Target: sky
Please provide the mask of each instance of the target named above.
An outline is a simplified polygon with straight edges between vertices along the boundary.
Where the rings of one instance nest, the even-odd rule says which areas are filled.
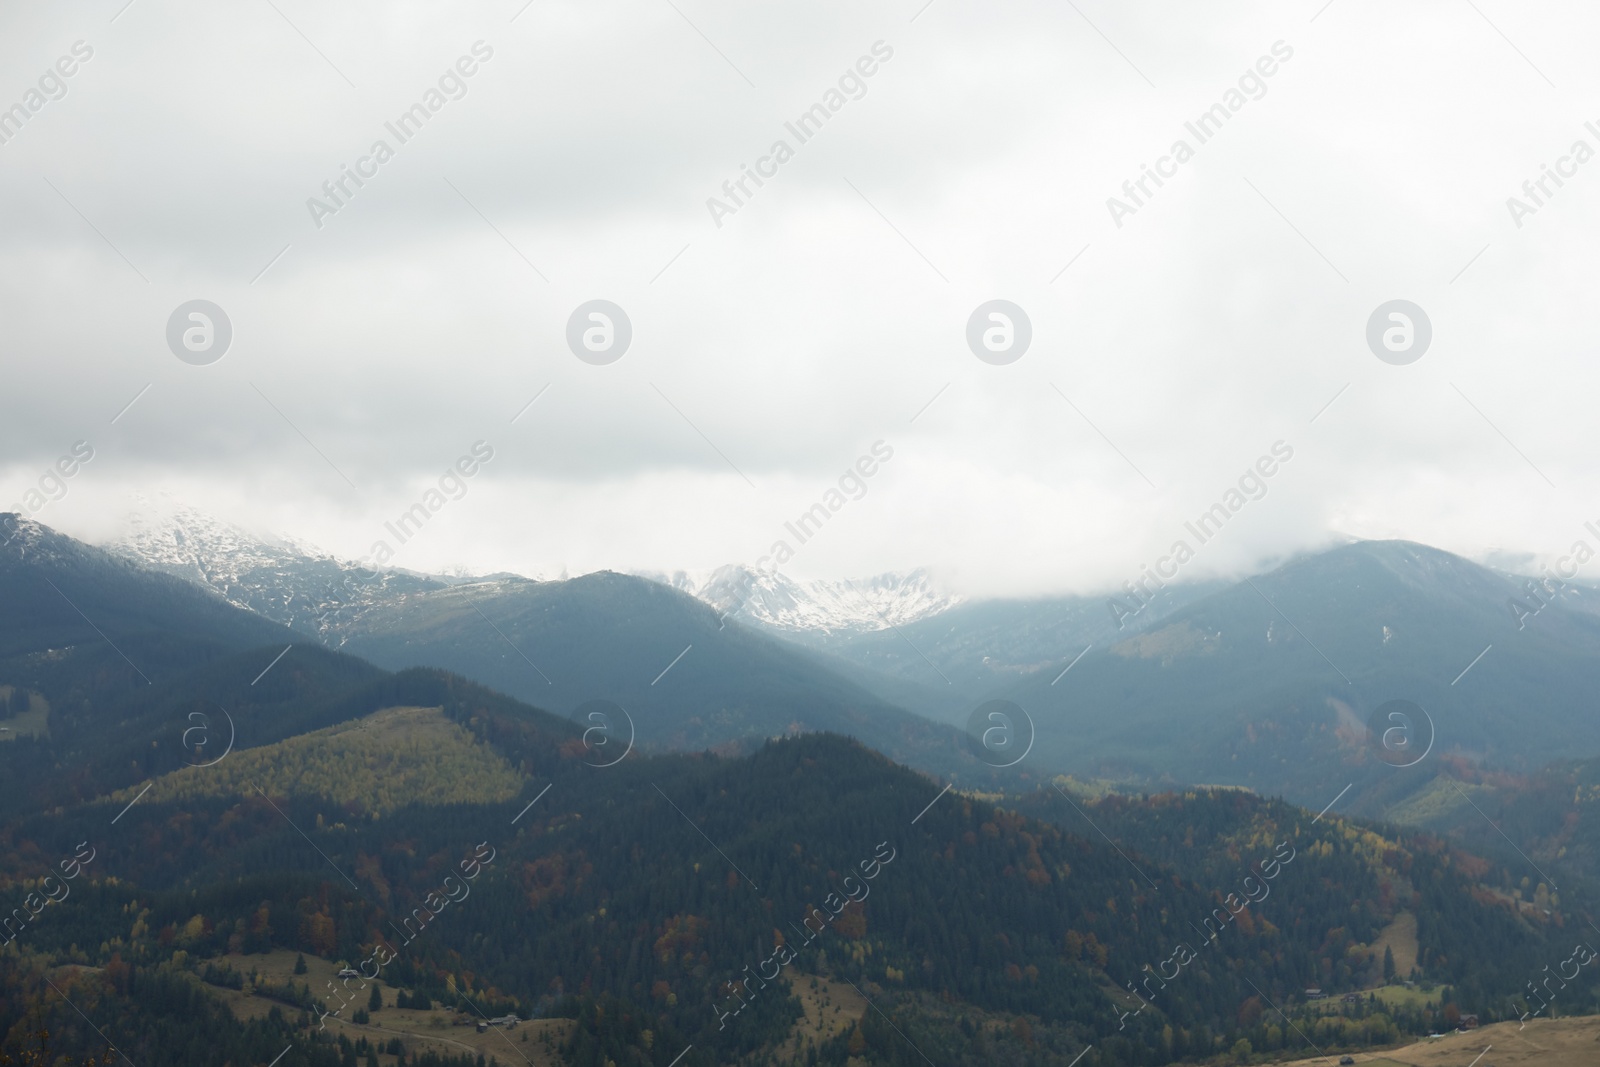
[[[0,242],[0,505],[94,542],[113,538],[150,493],[357,559],[411,506],[442,501],[392,564],[485,572],[700,571],[792,550],[782,569],[796,577],[849,577],[926,567],[952,592],[1015,596],[1115,588],[1187,539],[1190,577],[1236,573],[1349,538],[1411,538],[1480,559],[1530,567],[1563,553],[1600,514],[1590,430],[1597,384],[1592,305],[1600,184],[1600,80],[1588,51],[1600,13],[1576,3],[1426,2],[1151,3],[918,0],[741,4],[695,0],[331,5],[279,0],[197,7],[154,0],[7,6],[0,16],[0,109],[0,191],[9,212]],[[598,356],[568,343],[597,299],[625,312],[632,339]],[[1231,516],[1203,545],[1184,526],[1220,502]],[[802,544],[785,525],[820,503],[828,521]],[[983,306],[1008,301],[1010,333]],[[820,103],[807,138],[789,128]]]

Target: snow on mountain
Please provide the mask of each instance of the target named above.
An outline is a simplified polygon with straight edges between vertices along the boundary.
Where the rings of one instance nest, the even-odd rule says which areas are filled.
[[[747,622],[793,632],[870,632],[908,624],[942,613],[963,600],[936,588],[925,570],[883,574],[864,579],[801,581],[739,565],[726,565],[701,578],[681,572],[655,578],[703,601],[725,615]]]
[[[311,546],[286,537],[252,532],[167,498],[140,497],[120,536],[105,548],[146,566],[209,586],[230,602],[337,645],[340,627],[376,604],[414,592],[443,587],[443,583],[428,577],[398,571],[376,574]]]
[[[142,496],[139,509],[126,517],[123,530],[112,546],[151,567],[221,589],[238,583],[244,575],[261,569],[308,561],[334,561],[334,557],[313,547],[271,535],[259,535],[185,505]]]
[[[41,547],[49,544],[51,531],[40,523],[23,517],[16,513],[6,513],[7,521],[0,525],[6,536],[0,547],[12,546],[19,556],[25,558],[40,551]]]
[[[234,604],[338,645],[346,625],[378,604],[463,581],[484,581],[482,577],[426,575],[397,571],[375,574],[312,546],[286,537],[253,532],[166,497],[140,496],[120,535],[106,548],[140,564],[206,585]],[[905,625],[944,612],[962,600],[936,589],[925,570],[860,579],[803,581],[730,564],[703,576],[642,574],[693,596],[723,613],[747,622],[796,633],[862,633]]]

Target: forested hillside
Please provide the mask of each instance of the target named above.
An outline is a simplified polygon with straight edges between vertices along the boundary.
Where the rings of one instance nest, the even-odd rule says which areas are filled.
[[[243,750],[222,764],[187,767],[158,778],[144,795],[153,801],[188,801],[203,797],[261,794],[270,796],[311,795],[327,798],[353,814],[385,815],[404,805],[504,801],[516,795],[524,780],[500,756],[434,709],[405,707],[387,709],[353,722],[308,733],[275,744]],[[131,786],[112,795],[109,802],[120,806],[142,795]]]
[[[115,808],[93,804],[6,827],[23,876],[41,875],[55,852],[89,839],[96,853],[70,898],[23,931],[26,950],[100,966],[115,957],[133,968],[280,947],[356,962],[389,947],[381,981],[450,1004],[469,998],[485,1011],[575,1013],[574,1062],[594,1062],[632,1026],[656,1045],[695,1046],[684,1063],[720,1063],[782,1042],[800,1011],[787,991],[813,973],[853,982],[887,1013],[905,1039],[870,1012],[856,1033],[815,1049],[819,1062],[844,1062],[856,1047],[896,1063],[892,1038],[946,1049],[938,1063],[965,1063],[1001,1053],[1039,1064],[1069,1060],[1088,1045],[1091,1064],[1162,1062],[1235,1047],[1300,1048],[1300,1038],[1258,1010],[1265,1001],[1288,1006],[1311,984],[1338,991],[1365,986],[1361,948],[1400,906],[1416,912],[1430,948],[1425,975],[1506,974],[1453,993],[1464,1009],[1506,1014],[1522,966],[1537,971],[1560,938],[1478,892],[1448,859],[1347,824],[1238,796],[1102,801],[1093,814],[1124,848],[972,797],[951,794],[847,740],[823,735],[772,743],[746,759],[664,756],[593,768],[557,719],[467,696],[439,702],[449,716],[526,772],[530,783],[509,803],[412,804],[378,820],[308,794],[141,801],[109,826]],[[1335,1018],[1317,1023],[1322,1040],[1357,1046],[1433,1025],[1427,1013],[1371,1009],[1354,1029]],[[763,992],[757,977],[784,947],[794,956]],[[450,688],[449,679],[413,673],[400,689]],[[1271,884],[1270,895],[1240,910],[1248,885]],[[665,1062],[636,1045],[636,1063]],[[963,1031],[962,1017],[995,1023]]]

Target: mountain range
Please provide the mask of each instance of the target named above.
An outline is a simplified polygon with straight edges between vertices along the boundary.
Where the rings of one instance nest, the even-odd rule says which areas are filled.
[[[481,1017],[562,1017],[562,1063],[698,1067],[715,1063],[1124,1065],[1381,1046],[1475,1010],[1489,1020],[1529,1010],[1519,991],[1596,911],[1588,882],[1527,878],[1520,858],[1475,854],[1443,839],[1221,787],[1107,794],[1017,773],[954,789],[838,733],[802,727],[775,741],[748,727],[832,696],[834,715],[857,706],[863,726],[930,720],[862,699],[814,656],[661,584],[612,573],[542,584],[506,578],[411,591],[353,617],[338,651],[209,590],[9,516],[2,517],[0,686],[46,718],[42,729],[0,744],[0,890],[21,902],[48,889],[47,873],[77,868],[60,905],[16,906],[0,954],[0,1024],[44,1023],[69,1050],[93,1049],[106,1033],[139,1066],[284,1057],[283,1064],[469,1067],[473,1059],[422,1053],[427,1025],[390,1012],[400,993]],[[487,625],[533,676],[537,640],[567,633],[548,669],[596,679],[684,644],[709,653],[684,689],[748,701],[698,724],[638,704],[648,751],[601,761],[587,726],[434,666],[390,670],[352,653],[358,647],[468,656],[464,627]],[[333,990],[262,983],[252,961],[295,952],[331,969],[377,959],[385,946],[369,1016],[340,1009]],[[1165,625],[1215,626],[1212,604],[1236,608],[1227,589],[1178,609]],[[244,1020],[215,1007],[230,982],[273,1008]],[[1333,1014],[1304,995],[1312,986],[1357,998]],[[692,661],[688,655],[653,678],[615,684],[659,689]],[[1415,551],[1382,545],[1355,554],[1356,567]],[[1385,983],[1398,965],[1423,987],[1414,998]],[[552,1062],[508,1040],[495,1059]],[[689,743],[689,729],[725,739],[721,755]],[[849,994],[850,1014],[829,1028],[821,1014]]]
[[[646,749],[748,752],[768,738],[822,729],[848,734],[897,760],[955,781],[1002,787],[1060,773],[1137,790],[1197,784],[1242,786],[1319,809],[1337,796],[1343,810],[1446,833],[1532,874],[1564,868],[1600,876],[1600,827],[1591,830],[1582,756],[1600,754],[1600,726],[1589,696],[1600,682],[1600,594],[1575,581],[1559,589],[1407,542],[1356,542],[1297,559],[1244,581],[1169,584],[1122,627],[1102,596],[975,601],[941,593],[925,571],[858,582],[805,583],[728,566],[700,579],[601,574],[560,581],[363,572],[290,540],[259,538],[189,511],[136,529],[110,549],[126,558],[204,584],[229,601],[390,670],[425,665],[464,674],[524,700],[570,713],[591,700],[613,700],[631,714],[634,740]],[[1013,701],[1031,722],[1033,745],[1018,768],[996,770],[976,757],[967,721],[980,703]],[[1396,699],[1422,708],[1429,756],[1414,766],[1394,766],[1374,744],[1373,714]],[[1512,843],[1500,826],[1525,826]]]
[[[988,773],[968,759],[959,731],[986,700],[1011,700],[1033,721],[1032,770],[1159,786],[1196,782],[1246,786],[1310,804],[1349,785],[1371,815],[1396,807],[1395,777],[1421,788],[1432,764],[1398,769],[1376,757],[1367,720],[1389,700],[1421,706],[1433,728],[1432,753],[1521,774],[1576,752],[1600,754],[1600,720],[1589,714],[1589,695],[1600,681],[1600,594],[1571,582],[1534,616],[1511,609],[1530,600],[1530,581],[1408,542],[1356,542],[1302,557],[1246,580],[1169,584],[1132,618],[1109,609],[1105,596],[973,601],[940,592],[925,571],[852,582],[801,582],[727,566],[700,580],[601,573],[560,581],[365,572],[288,540],[267,541],[188,511],[138,528],[111,549],[144,565],[204,583],[230,602],[390,669],[425,665],[455,671],[518,697],[569,712],[590,700],[612,700],[630,711],[645,745],[682,749],[748,746],[766,737],[818,729],[849,733],[882,752],[937,773]]]

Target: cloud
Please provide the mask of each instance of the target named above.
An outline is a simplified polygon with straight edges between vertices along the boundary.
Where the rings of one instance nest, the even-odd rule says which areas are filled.
[[[107,12],[15,10],[2,17],[0,99],[17,98],[78,39],[95,55],[0,153],[0,192],[12,207],[0,260],[0,312],[8,326],[0,487],[15,495],[77,439],[92,441],[98,458],[52,514],[82,532],[110,528],[129,488],[166,486],[198,505],[359,555],[368,531],[475,439],[501,450],[485,486],[413,547],[421,565],[554,572],[610,566],[673,570],[755,559],[778,524],[880,437],[899,450],[891,478],[796,565],[831,575],[930,565],[971,593],[1107,588],[1130,576],[1276,439],[1294,443],[1297,463],[1195,568],[1238,569],[1343,535],[1412,537],[1476,555],[1563,548],[1592,498],[1584,399],[1599,384],[1585,315],[1600,176],[1582,171],[1518,230],[1504,202],[1586,132],[1574,92],[1588,69],[1576,43],[1597,16],[1574,6],[1560,21],[1499,17],[1526,60],[1470,10],[1435,2],[1383,14],[1351,2],[1293,12],[1263,3],[1185,10],[1099,5],[829,4],[637,3],[322,8],[296,3],[179,14],[149,2]],[[880,40],[895,56],[720,230],[704,204]],[[319,230],[305,205],[480,40],[494,57]],[[1105,206],[1281,40],[1294,56],[1119,229]],[[1383,365],[1364,346],[1366,316],[1395,297],[1419,303],[1434,323],[1433,350],[1408,368]],[[579,363],[562,340],[571,309],[598,297],[626,307],[635,329],[630,352],[607,368]],[[1033,320],[1033,348],[1008,367],[983,365],[964,346],[967,314],[995,297],[1017,302]],[[235,340],[219,363],[189,367],[166,350],[166,316],[195,297],[227,309]]]

